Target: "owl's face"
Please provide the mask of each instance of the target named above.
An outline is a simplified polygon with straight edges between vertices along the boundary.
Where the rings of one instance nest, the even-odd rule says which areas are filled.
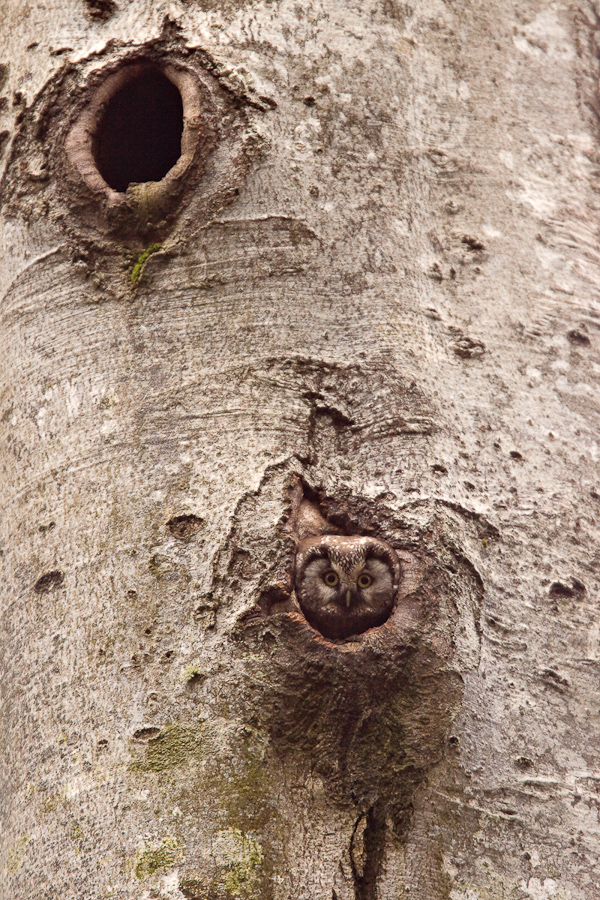
[[[363,632],[370,628],[383,624],[392,611],[400,577],[400,566],[397,555],[391,546],[382,541],[367,537],[341,537],[334,534],[305,540],[299,545],[296,561],[295,586],[299,603],[308,621],[326,637],[332,639],[343,639]]]

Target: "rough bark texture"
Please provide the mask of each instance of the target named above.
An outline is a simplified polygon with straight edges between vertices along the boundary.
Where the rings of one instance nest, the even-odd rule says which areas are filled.
[[[44,4],[7,0],[0,9],[2,299],[0,304],[1,822],[0,891],[6,900],[100,900],[596,900],[600,893],[600,698],[598,400],[599,375],[598,4],[539,0],[303,0],[172,0],[50,0]],[[201,106],[181,179],[135,186],[115,199],[76,165],[97,92],[113,73],[138,64],[183,72]],[[296,601],[292,576],[302,502],[335,534],[375,536],[395,548],[404,570],[395,609],[387,623],[346,641],[327,641],[306,623]]]

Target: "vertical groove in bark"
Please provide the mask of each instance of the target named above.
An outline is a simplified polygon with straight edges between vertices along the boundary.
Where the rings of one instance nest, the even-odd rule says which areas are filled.
[[[356,822],[352,836],[350,851],[355,893],[355,900],[378,900],[378,883],[385,854],[386,832],[387,828],[385,807],[382,803],[378,803],[368,809]]]

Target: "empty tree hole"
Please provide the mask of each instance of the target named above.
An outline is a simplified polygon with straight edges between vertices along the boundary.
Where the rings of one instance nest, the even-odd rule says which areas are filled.
[[[94,157],[99,172],[110,187],[119,192],[124,192],[131,183],[159,182],[175,164],[181,155],[181,141],[184,121],[182,97],[177,87],[158,69],[148,69],[130,79],[117,90],[109,100],[98,124],[94,142]]]

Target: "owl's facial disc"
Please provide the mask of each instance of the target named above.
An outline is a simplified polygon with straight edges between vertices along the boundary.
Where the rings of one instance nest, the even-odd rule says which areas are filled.
[[[334,562],[332,568],[327,569],[322,576],[323,583],[330,589],[336,589],[334,594],[329,597],[349,609],[351,605],[355,602],[360,591],[368,589],[373,584],[374,578],[364,567],[364,560],[347,571],[339,568]]]
[[[400,574],[400,567],[394,548],[375,538],[326,535],[319,538],[308,539],[300,545],[297,557],[295,587],[300,606],[308,621],[327,638],[338,640],[362,633],[385,622],[392,613]]]

